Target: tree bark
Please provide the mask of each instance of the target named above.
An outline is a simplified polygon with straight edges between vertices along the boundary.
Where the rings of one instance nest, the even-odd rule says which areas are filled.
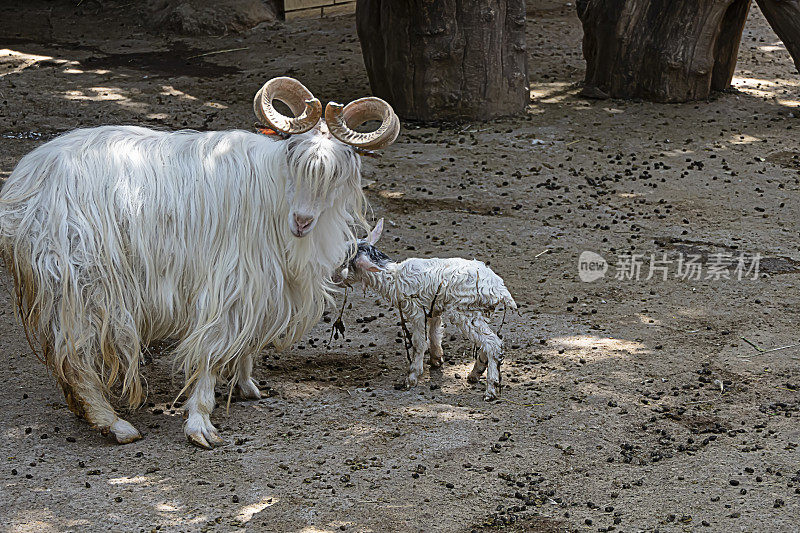
[[[789,52],[794,61],[796,68],[800,73],[800,0],[757,0],[758,5],[765,16],[770,25],[784,44]]]
[[[592,97],[639,98],[659,102],[680,102],[707,98],[713,90],[723,90],[729,87],[735,67],[739,43],[751,0],[577,0],[578,14],[584,29],[583,51],[587,66],[583,95]]]
[[[358,0],[356,14],[357,28],[365,64],[373,93],[389,102],[399,116],[407,119],[430,120],[465,119],[472,120],[486,120],[523,111],[529,100],[525,30],[525,0]]]

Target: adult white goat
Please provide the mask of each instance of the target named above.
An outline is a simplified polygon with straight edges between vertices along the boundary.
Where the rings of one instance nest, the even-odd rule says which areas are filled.
[[[33,346],[40,345],[45,361],[61,385],[70,409],[122,444],[141,438],[139,431],[117,415],[107,400],[113,385],[121,380],[121,392],[131,406],[139,406],[144,397],[139,368],[142,347],[155,339],[178,337],[175,354],[183,367],[187,391],[185,433],[191,442],[206,448],[223,442],[210,420],[217,378],[228,378],[245,399],[261,396],[251,376],[253,355],[269,344],[287,347],[318,321],[332,290],[330,274],[346,257],[353,222],[363,221],[364,205],[358,151],[380,149],[395,141],[400,123],[389,105],[378,98],[362,98],[345,106],[329,103],[322,122],[322,105],[299,81],[286,77],[269,80],[256,95],[254,109],[258,118],[288,140],[242,131],[197,132],[193,131],[164,132],[122,125],[72,131],[34,150],[20,161],[0,194],[0,250],[13,277],[25,329]],[[362,134],[351,129],[369,120],[382,121],[377,131]],[[295,117],[282,116],[272,104],[283,100]]]

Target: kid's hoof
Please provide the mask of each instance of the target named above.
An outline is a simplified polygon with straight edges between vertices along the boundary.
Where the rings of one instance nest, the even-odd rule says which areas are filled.
[[[484,401],[492,401],[498,399],[499,394],[498,393],[499,385],[491,382],[488,385],[484,395]]]
[[[133,426],[128,422],[122,419],[117,419],[109,428],[116,440],[120,444],[127,444],[133,442],[142,438],[141,433]]]
[[[416,376],[408,376],[405,380],[405,388],[408,389],[415,387],[418,383],[418,377]]]

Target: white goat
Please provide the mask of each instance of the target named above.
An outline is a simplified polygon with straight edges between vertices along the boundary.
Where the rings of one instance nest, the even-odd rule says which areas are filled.
[[[489,326],[489,318],[499,304],[517,310],[517,305],[500,277],[481,261],[458,258],[440,259],[410,258],[396,264],[374,246],[382,232],[384,222],[381,218],[366,240],[359,240],[354,256],[338,277],[346,279],[348,283],[361,281],[365,287],[375,290],[399,310],[411,336],[412,358],[408,375],[405,381],[406,388],[415,386],[423,372],[424,353],[430,346],[430,365],[437,368],[444,363],[441,341],[444,329],[442,318],[455,326],[471,341],[478,352],[475,364],[468,377],[469,382],[477,383],[488,365],[485,400],[497,399],[500,383],[500,366],[502,362],[502,341]]]
[[[253,355],[270,343],[282,348],[292,343],[319,320],[332,289],[329,273],[346,258],[354,221],[363,221],[364,199],[361,189],[359,149],[379,149],[395,141],[400,123],[388,104],[376,98],[360,99],[344,107],[331,102],[321,123],[322,105],[298,80],[277,77],[264,85],[253,102],[257,117],[276,131],[275,137],[241,131],[198,132],[194,131],[163,132],[123,125],[73,131],[36,149],[21,160],[0,193],[0,250],[15,282],[17,301],[31,346],[38,344],[72,411],[122,444],[141,438],[139,431],[117,415],[108,400],[111,388],[118,380],[130,406],[140,405],[144,396],[139,369],[141,348],[156,339],[177,338],[176,356],[191,392],[185,405],[185,433],[192,443],[207,448],[223,442],[210,420],[217,378],[228,379],[243,398],[256,399],[261,393],[251,377]],[[359,134],[351,129],[367,120],[382,120],[379,130]],[[273,99],[286,103],[296,117],[283,116],[274,109]]]

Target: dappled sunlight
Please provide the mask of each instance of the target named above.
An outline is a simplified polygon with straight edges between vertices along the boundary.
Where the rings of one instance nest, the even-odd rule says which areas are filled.
[[[0,78],[7,75],[19,73],[28,68],[45,61],[61,65],[77,65],[78,61],[74,61],[55,59],[50,56],[31,54],[8,49],[0,49],[0,66],[6,66],[6,70],[0,74]]]
[[[161,88],[162,90],[159,94],[167,96],[179,97],[181,99],[192,101],[196,101],[197,98],[175,88],[171,85],[162,85]]]
[[[642,314],[637,314],[636,317],[638,318],[639,322],[645,325],[662,325],[661,321],[652,317]]]
[[[750,144],[762,141],[761,138],[745,134],[734,134],[726,141],[729,143],[735,145],[741,145]]]
[[[559,103],[572,96],[577,93],[578,89],[573,87],[574,83],[570,82],[550,82],[546,83],[530,83],[530,96],[533,101],[549,104]]]
[[[108,483],[114,485],[139,484],[152,484],[152,480],[151,480],[144,476],[136,476],[134,477],[126,477],[112,478],[108,480]]]
[[[167,96],[190,102],[198,102],[198,98],[192,95],[178,89],[171,85],[162,85],[160,95]],[[207,101],[202,103],[203,106],[215,109],[228,109],[229,106],[217,102]]]
[[[771,80],[755,78],[734,76],[731,83],[732,87],[746,94],[761,97],[777,97],[779,92],[784,94],[788,88],[796,88],[800,87],[800,81],[795,79],[787,78],[776,80]]]
[[[405,193],[401,191],[391,191],[381,189],[383,190],[378,191],[378,196],[388,199],[395,199],[403,197]]]
[[[800,107],[800,100],[792,99],[780,99],[780,98],[776,101],[780,104],[787,107]]]
[[[361,424],[354,424],[348,428],[348,437],[345,442],[353,444],[367,441],[374,435],[377,430],[374,426],[370,426]]]
[[[437,403],[426,403],[409,406],[398,409],[398,414],[409,415],[420,418],[430,418],[445,422],[456,421],[470,421],[476,418],[468,412],[473,409],[466,407],[458,407],[447,404]]]
[[[100,69],[86,70],[75,68],[67,68],[62,71],[66,74],[84,74],[88,73],[95,74],[108,74],[112,71],[105,69]]]
[[[43,508],[27,508],[16,512],[16,517],[9,517],[4,520],[4,527],[11,526],[14,532],[29,533],[44,533],[62,531],[64,527],[81,529],[89,528],[93,525],[89,520],[82,518],[73,518],[66,520],[57,519],[49,509]]]
[[[82,53],[76,53],[75,57],[63,58],[59,54],[29,53],[4,47],[0,52],[0,79],[13,81],[9,74],[19,75],[32,67],[38,72],[46,72],[63,80],[61,91],[55,95],[71,102],[83,104],[110,104],[135,115],[138,119],[145,118],[151,121],[168,124],[177,120],[174,110],[169,108],[176,102],[183,102],[192,108],[205,110],[199,117],[207,117],[214,112],[228,109],[229,105],[215,100],[205,100],[177,87],[177,83],[170,83],[138,91],[130,88],[131,74],[119,70],[129,68],[126,63],[108,66],[100,65],[96,68],[89,67],[94,56],[84,59]],[[71,116],[79,113],[75,107],[60,106],[61,113]],[[207,119],[202,125],[184,123],[179,125],[196,129],[206,129],[209,123]],[[114,86],[106,85],[110,76],[116,81]],[[149,73],[141,78],[148,79]]]
[[[640,355],[651,351],[642,343],[623,339],[594,337],[586,335],[577,336],[559,337],[551,339],[548,343],[565,350],[562,356],[571,358],[578,357],[595,362],[606,359],[624,357],[632,355]]]
[[[697,319],[703,319],[708,317],[708,311],[698,308],[694,308],[684,307],[674,311],[678,316],[686,318]]]
[[[168,503],[160,503],[155,506],[156,510],[160,511],[161,512],[176,512],[180,509],[178,507]]]
[[[268,507],[273,505],[279,501],[278,497],[270,496],[255,503],[243,506],[236,515],[236,519],[243,524],[245,524],[251,520],[253,516],[262,511]]]
[[[610,350],[619,350],[633,352],[643,350],[647,350],[646,346],[641,343],[622,339],[593,337],[585,336],[559,337],[550,340],[552,342],[567,347],[576,349],[599,348]]]
[[[684,148],[677,148],[669,150],[663,150],[663,157],[670,157],[674,158],[679,157],[685,157],[688,155],[695,153],[695,151],[690,149]]]
[[[776,44],[759,46],[755,47],[758,50],[764,52],[774,52],[778,51],[785,52],[787,51],[785,47],[781,42]]]
[[[155,509],[163,519],[170,521],[172,526],[192,524],[197,525],[207,522],[210,517],[206,514],[199,514],[195,516],[187,516],[187,511],[184,505],[178,504],[174,502],[162,502],[155,505]]]
[[[348,529],[348,526],[353,526],[352,522],[338,522],[334,525],[332,524],[331,528],[327,529],[321,529],[317,527],[313,526],[307,526],[297,530],[297,533],[335,533],[336,530],[344,529]]]
[[[99,102],[104,101],[112,101],[123,107],[131,110],[142,111],[146,109],[147,105],[141,102],[136,102],[122,94],[122,89],[115,87],[106,87],[98,86],[80,90],[72,90],[64,92],[64,96],[67,100]]]

